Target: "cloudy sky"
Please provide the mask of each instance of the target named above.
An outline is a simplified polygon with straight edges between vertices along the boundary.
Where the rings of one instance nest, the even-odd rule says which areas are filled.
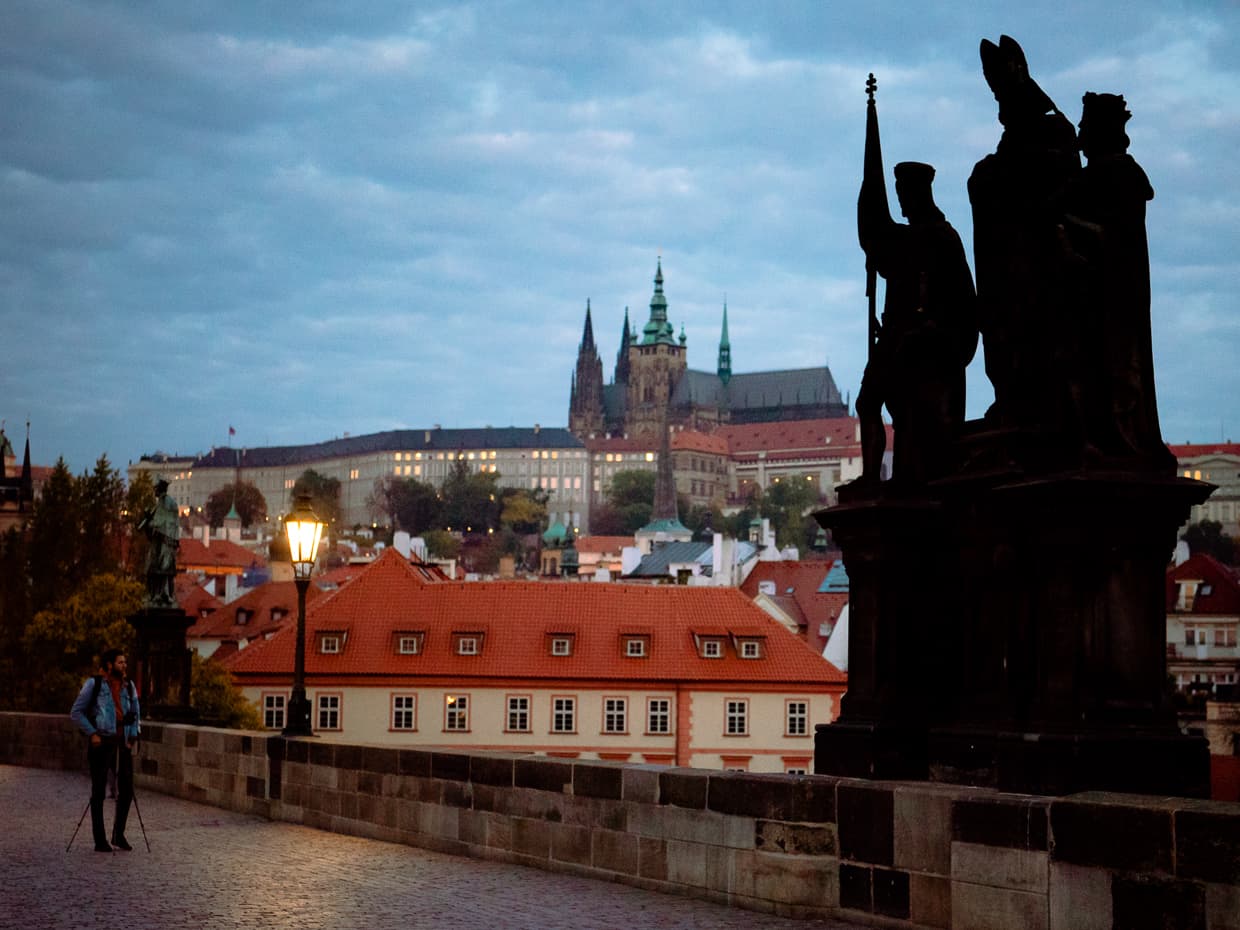
[[[239,446],[310,442],[400,427],[565,424],[570,376],[588,298],[609,378],[626,305],[638,326],[646,320],[656,256],[662,253],[670,320],[686,329],[691,366],[713,369],[725,296],[736,371],[829,364],[842,391],[856,395],[864,358],[864,269],[854,230],[868,71],[877,74],[885,160],[935,163],[937,200],[969,244],[972,232],[965,184],[973,164],[995,147],[1000,129],[978,59],[978,40],[1006,32],[1022,42],[1034,76],[1075,123],[1084,90],[1127,95],[1132,149],[1157,191],[1149,211],[1157,373],[1164,430],[1169,442],[1240,439],[1240,9],[1237,5],[1136,0],[1082,4],[989,2],[943,5],[826,2],[339,3],[7,0],[0,9],[0,415],[18,446],[29,416],[36,462],[63,457],[79,472],[104,452],[118,465],[157,450],[190,455],[233,440]],[[970,373],[970,413],[979,416],[991,399],[979,356]]]

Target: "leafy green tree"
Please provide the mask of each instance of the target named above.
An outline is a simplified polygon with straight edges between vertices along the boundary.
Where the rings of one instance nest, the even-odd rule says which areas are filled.
[[[120,568],[127,529],[123,517],[125,487],[119,471],[112,467],[105,454],[97,460],[94,470],[76,479],[81,526],[79,537],[78,570],[81,579],[99,572],[113,572]]]
[[[1222,522],[1207,520],[1203,520],[1187,527],[1180,538],[1188,544],[1191,553],[1205,552],[1226,565],[1236,565],[1236,544],[1231,536],[1222,532]]]
[[[62,457],[57,462],[43,486],[41,494],[36,501],[29,527],[29,568],[32,608],[36,611],[46,608],[73,591],[81,578],[79,571],[80,530],[82,524],[76,483]]]
[[[549,498],[549,492],[542,489],[502,488],[500,496],[501,511],[500,521],[504,528],[514,534],[530,534],[540,532],[543,528],[547,518],[547,505]]]
[[[428,483],[411,478],[401,479],[395,487],[395,526],[413,535],[419,535],[428,530],[439,528],[442,524],[443,504],[438,493],[433,486]]]
[[[243,527],[247,528],[266,521],[268,515],[266,499],[256,485],[244,480],[224,485],[208,497],[205,506],[205,513],[212,528],[220,527],[234,505]]]
[[[816,533],[817,524],[808,513],[821,502],[816,482],[804,480],[801,476],[790,476],[770,485],[763,494],[760,506],[761,516],[770,518],[778,546],[796,546],[804,549]]]
[[[499,501],[498,474],[471,471],[467,462],[458,458],[440,490],[443,504],[441,519],[448,528],[469,533],[483,533],[499,526]]]
[[[654,472],[645,470],[624,470],[616,473],[612,477],[607,496],[608,503],[619,516],[623,530],[616,535],[631,535],[650,522],[653,510],[657,477]]]
[[[627,530],[628,524],[624,515],[609,503],[605,502],[594,507],[591,512],[590,519],[590,530],[593,535],[608,536],[620,536],[633,535]]]
[[[461,542],[454,534],[441,530],[433,530],[422,534],[427,546],[428,554],[433,557],[445,559],[457,558],[461,550]]]
[[[236,686],[227,670],[218,664],[202,657],[195,652],[192,658],[190,704],[201,716],[205,722],[229,728],[255,730],[262,729],[262,719],[256,706],[246,698]]]
[[[100,573],[89,578],[77,592],[55,606],[40,610],[26,628],[23,636],[24,660],[28,665],[27,691],[30,709],[49,712],[65,712],[84,679],[95,671],[99,654],[110,646],[130,652],[136,633],[127,618],[141,609],[144,586],[133,579],[113,573]]]
[[[32,618],[30,585],[27,570],[27,549],[25,536],[15,527],[0,536],[0,707],[17,707],[24,689],[20,685],[28,675],[22,647],[23,635]]]
[[[312,469],[307,469],[296,481],[292,489],[289,504],[289,510],[299,494],[306,493],[311,497],[311,505],[320,521],[327,524],[325,534],[334,539],[339,530],[342,513],[340,501],[341,484],[338,478],[325,476]]]

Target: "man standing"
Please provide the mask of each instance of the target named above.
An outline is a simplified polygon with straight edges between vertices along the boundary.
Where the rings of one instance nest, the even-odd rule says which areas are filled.
[[[91,781],[90,809],[96,852],[111,852],[113,847],[128,852],[131,848],[124,835],[129,808],[133,798],[133,767],[132,750],[138,740],[140,732],[139,704],[133,684],[126,676],[127,666],[126,657],[117,648],[103,652],[99,673],[86,681],[72,707],[70,717],[89,739],[88,758]],[[118,791],[111,843],[107,840],[103,818],[103,805],[108,773],[113,768],[117,775]]]

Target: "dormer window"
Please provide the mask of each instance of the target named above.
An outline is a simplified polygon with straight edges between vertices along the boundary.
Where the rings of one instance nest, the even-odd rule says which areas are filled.
[[[286,610],[282,608],[273,608],[271,612],[271,618],[273,622],[278,622],[284,619],[287,614]]]
[[[702,642],[701,651],[701,655],[705,658],[717,659],[723,657],[723,643],[717,639],[707,639]]]
[[[645,657],[648,653],[648,643],[646,637],[636,636],[625,637],[624,644],[624,653],[626,657],[634,658]]]
[[[568,656],[572,655],[573,641],[572,637],[566,636],[552,636],[550,643],[550,653],[554,656]]]
[[[338,654],[342,651],[343,637],[337,633],[325,633],[320,635],[320,652],[323,654]]]
[[[236,625],[247,625],[252,618],[253,614],[253,610],[245,608],[238,608],[236,612]]]
[[[403,632],[396,634],[396,652],[400,655],[419,655],[422,651],[424,634],[415,632]]]
[[[477,637],[469,636],[463,636],[458,639],[458,646],[457,651],[459,655],[477,655],[479,651],[479,643]]]
[[[759,641],[755,640],[744,640],[740,642],[739,655],[744,659],[757,659],[761,657],[761,647]]]

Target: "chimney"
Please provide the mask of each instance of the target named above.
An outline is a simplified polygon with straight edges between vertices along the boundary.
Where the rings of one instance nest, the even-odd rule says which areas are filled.
[[[393,539],[393,547],[406,559],[410,559],[412,550],[411,537],[409,533],[403,530],[395,533]]]

